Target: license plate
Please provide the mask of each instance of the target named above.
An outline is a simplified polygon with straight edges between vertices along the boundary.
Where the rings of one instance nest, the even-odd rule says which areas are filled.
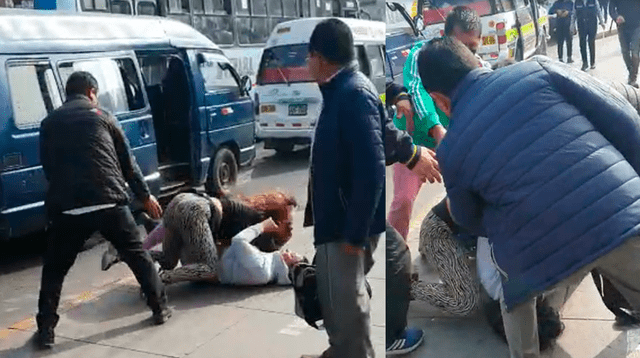
[[[307,104],[290,104],[288,108],[289,117],[290,116],[303,116],[307,115]]]
[[[496,43],[495,38],[494,36],[488,36],[483,38],[483,45],[494,45]]]

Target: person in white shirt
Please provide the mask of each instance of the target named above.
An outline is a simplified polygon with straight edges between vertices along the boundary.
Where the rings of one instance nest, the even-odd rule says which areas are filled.
[[[262,252],[250,242],[262,233],[277,232],[279,226],[270,218],[258,224],[248,227],[232,238],[231,244],[222,254],[220,265],[219,282],[223,284],[236,285],[262,285],[273,283],[280,285],[290,285],[289,270],[294,265],[304,259],[297,254],[289,251]]]

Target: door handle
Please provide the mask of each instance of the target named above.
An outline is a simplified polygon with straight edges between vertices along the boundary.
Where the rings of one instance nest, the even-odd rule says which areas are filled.
[[[146,139],[150,137],[146,121],[141,121],[140,124],[140,134],[142,139]]]

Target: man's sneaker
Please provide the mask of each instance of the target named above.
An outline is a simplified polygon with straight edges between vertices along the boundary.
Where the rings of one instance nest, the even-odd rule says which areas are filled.
[[[421,329],[411,328],[406,328],[401,336],[386,347],[386,356],[390,356],[404,354],[411,352],[417,348],[423,341],[424,337],[424,333]]]
[[[168,307],[167,307],[158,312],[154,312],[152,318],[154,324],[156,325],[160,325],[165,323],[172,315],[172,309]]]
[[[53,328],[43,328],[37,330],[36,335],[36,342],[37,346],[41,349],[51,349],[54,344],[55,337]]]
[[[581,68],[582,71],[586,71],[588,69],[588,65],[585,63],[584,62]]]
[[[640,320],[630,316],[616,316],[615,322],[613,324],[612,328],[617,331],[624,331],[636,329],[640,328]]]
[[[596,64],[594,63],[592,63],[590,67],[591,70],[592,68],[592,70],[596,68]]]

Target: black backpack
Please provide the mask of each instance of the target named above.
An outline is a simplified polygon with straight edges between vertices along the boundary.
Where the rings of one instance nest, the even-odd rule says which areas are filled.
[[[291,269],[289,274],[292,282],[295,295],[295,311],[296,315],[303,319],[312,327],[319,329],[317,322],[323,319],[322,313],[318,297],[316,275],[316,269],[315,265],[306,262],[302,262],[297,264]]]
[[[309,264],[305,257],[302,262],[295,265],[289,272],[289,277],[292,282],[295,296],[295,312],[297,316],[305,320],[312,328],[320,329],[316,322],[323,320],[323,317],[318,296],[316,274],[315,257],[313,258],[314,264]],[[372,298],[372,289],[368,281],[365,278],[365,287],[369,298]]]

